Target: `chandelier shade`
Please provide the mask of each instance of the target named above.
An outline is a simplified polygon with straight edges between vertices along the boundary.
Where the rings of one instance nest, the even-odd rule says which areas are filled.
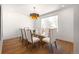
[[[31,18],[34,20],[36,20],[39,16],[39,14],[35,13],[30,13]]]
[[[33,7],[34,11],[33,13],[30,13],[30,18],[31,16],[32,20],[37,20],[39,16],[39,14],[35,12],[35,8],[37,7]]]

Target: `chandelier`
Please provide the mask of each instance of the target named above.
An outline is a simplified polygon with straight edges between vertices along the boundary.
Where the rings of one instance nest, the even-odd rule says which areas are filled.
[[[39,16],[39,14],[37,13],[30,13],[30,16],[33,20],[37,20]],[[35,7],[33,7],[34,9],[35,11]]]

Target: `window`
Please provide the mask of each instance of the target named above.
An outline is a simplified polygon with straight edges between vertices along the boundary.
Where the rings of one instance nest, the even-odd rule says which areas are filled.
[[[43,18],[41,21],[41,28],[57,28],[58,31],[58,15],[54,15],[56,16],[46,17],[48,18]]]

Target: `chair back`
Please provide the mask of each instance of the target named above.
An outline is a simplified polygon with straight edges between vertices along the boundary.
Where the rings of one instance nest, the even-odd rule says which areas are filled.
[[[26,39],[25,30],[23,27],[21,30],[21,33],[22,39]]]
[[[45,37],[49,37],[49,30],[50,29],[46,28],[42,30],[42,35],[47,36]]]
[[[57,48],[57,46],[55,40],[56,29],[49,29],[49,33],[50,41],[50,45],[52,42],[52,46]]]
[[[32,36],[32,34],[30,29],[25,29],[26,36],[28,41],[32,43],[33,43]]]
[[[52,43],[53,33],[53,29],[49,29],[49,31],[50,43]]]

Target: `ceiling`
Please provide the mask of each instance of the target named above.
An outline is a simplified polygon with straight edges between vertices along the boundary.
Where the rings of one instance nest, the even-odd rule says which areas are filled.
[[[13,4],[15,5],[11,4],[6,4],[8,5],[3,5],[5,11],[8,12],[6,11],[12,12],[16,12],[21,14],[28,15],[33,12],[35,12],[41,15],[46,13],[60,9],[62,7],[64,7],[64,5],[54,4]],[[35,11],[34,11],[33,7],[35,7]]]

